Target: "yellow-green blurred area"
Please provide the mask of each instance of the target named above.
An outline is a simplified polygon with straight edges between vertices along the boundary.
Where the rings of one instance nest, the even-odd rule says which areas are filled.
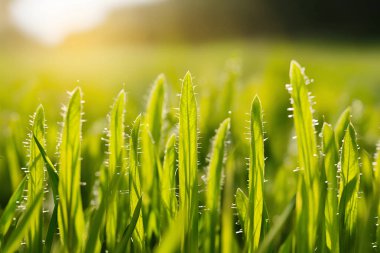
[[[246,188],[246,167],[244,157],[248,156],[249,148],[245,136],[250,105],[254,95],[258,94],[263,104],[266,135],[266,179],[266,193],[271,201],[269,205],[273,213],[279,212],[295,192],[296,144],[293,139],[292,120],[288,117],[290,104],[285,85],[288,81],[289,62],[294,59],[306,68],[306,74],[315,81],[309,86],[315,101],[315,117],[321,124],[324,120],[333,124],[346,107],[351,106],[353,115],[352,120],[357,130],[361,147],[373,153],[380,134],[380,45],[376,40],[367,41],[323,38],[316,36],[294,36],[260,35],[219,37],[205,40],[170,39],[151,42],[147,39],[126,41],[104,37],[118,32],[109,32],[107,22],[92,32],[80,33],[67,38],[66,42],[53,46],[44,46],[16,33],[14,28],[1,33],[0,54],[0,176],[1,207],[5,205],[10,195],[23,175],[21,168],[26,166],[27,158],[23,142],[27,137],[30,116],[39,104],[43,104],[47,117],[48,155],[56,162],[55,150],[61,117],[61,106],[67,102],[67,92],[78,86],[82,87],[85,102],[84,107],[86,121],[83,130],[83,181],[89,182],[83,191],[84,205],[88,205],[92,184],[95,179],[95,173],[103,163],[105,143],[100,140],[105,136],[103,129],[107,126],[107,115],[118,91],[123,88],[128,92],[126,117],[129,125],[138,114],[144,112],[151,85],[158,74],[164,73],[167,80],[166,120],[168,128],[175,129],[177,121],[175,108],[179,105],[180,80],[188,69],[193,75],[197,93],[201,142],[200,155],[201,163],[200,173],[204,173],[207,162],[206,157],[209,151],[210,140],[219,124],[226,117],[232,117],[231,152],[235,152],[237,172],[241,170],[235,184]],[[124,20],[120,14],[116,20]]]

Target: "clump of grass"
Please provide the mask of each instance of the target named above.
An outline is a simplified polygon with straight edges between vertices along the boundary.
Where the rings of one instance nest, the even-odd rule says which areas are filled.
[[[39,105],[33,118],[29,146],[29,157],[27,173],[14,192],[0,218],[0,252],[26,251],[40,252],[190,252],[375,252],[380,242],[379,218],[380,212],[380,167],[380,144],[374,157],[358,146],[357,135],[352,122],[350,107],[344,111],[334,127],[325,121],[318,134],[317,121],[313,119],[312,102],[308,86],[310,82],[301,66],[293,60],[290,67],[290,83],[287,87],[291,98],[291,108],[297,140],[297,185],[294,196],[280,213],[274,215],[266,208],[267,196],[264,177],[266,173],[264,150],[263,112],[260,99],[256,95],[252,100],[249,124],[249,147],[230,134],[235,119],[226,111],[232,105],[232,85],[236,80],[234,75],[222,97],[226,104],[212,118],[222,121],[213,140],[206,176],[198,162],[208,153],[198,148],[198,109],[191,73],[187,73],[182,81],[179,111],[179,128],[175,129],[173,122],[166,125],[169,116],[165,118],[166,96],[165,78],[161,75],[156,79],[147,104],[146,113],[137,116],[126,133],[126,94],[124,89],[117,95],[109,114],[105,164],[100,170],[100,188],[93,187],[94,194],[100,189],[100,197],[87,208],[83,209],[81,192],[82,108],[82,93],[79,87],[71,91],[68,105],[64,111],[61,137],[58,150],[58,165],[54,166],[45,149],[46,133],[43,107]],[[248,195],[236,185],[244,185],[237,181],[244,169],[241,157],[244,150],[249,156],[248,181]],[[9,157],[15,157],[13,149],[8,149]],[[46,193],[50,191],[53,196],[51,201]],[[201,184],[200,177],[205,179],[206,185]],[[49,215],[42,214],[47,210]]]

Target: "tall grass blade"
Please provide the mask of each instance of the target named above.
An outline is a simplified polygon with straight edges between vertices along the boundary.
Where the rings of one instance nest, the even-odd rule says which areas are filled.
[[[30,141],[29,151],[28,174],[28,185],[27,206],[34,202],[37,193],[44,191],[45,171],[45,164],[40,151],[36,143],[34,138],[38,139],[40,143],[45,143],[45,119],[43,105],[39,105],[33,117],[32,128],[32,132],[31,136],[33,136]],[[43,213],[41,209],[39,214],[33,222],[32,226],[28,233],[28,248],[29,252],[42,252],[43,244],[42,245]]]
[[[339,252],[339,232],[338,213],[338,200],[337,169],[337,165],[339,161],[339,156],[335,134],[330,124],[324,123],[322,129],[322,150],[324,159],[323,164],[325,172],[326,178],[326,184],[327,192],[324,212],[325,220],[325,229],[326,245],[330,252]]]
[[[105,181],[103,183],[107,193],[103,197],[107,198],[106,223],[106,232],[107,230],[106,239],[107,249],[111,251],[115,248],[118,226],[119,221],[118,220],[118,203],[121,202],[117,194],[110,194],[109,190],[111,181],[115,174],[120,177],[124,177],[125,171],[124,166],[125,148],[124,127],[125,105],[126,96],[124,90],[119,92],[119,93],[112,107],[109,117],[108,146],[108,168],[106,172]]]
[[[49,178],[49,182],[52,188],[53,192],[54,199],[54,203],[57,204],[58,196],[58,187],[59,177],[55,168],[53,164],[47,155],[46,150],[45,152],[44,148],[37,138],[37,137],[33,135],[33,138],[37,146],[44,161],[47,166],[47,170]]]
[[[56,232],[58,225],[57,219],[58,207],[58,188],[59,178],[55,168],[53,164],[47,155],[45,150],[44,148],[35,135],[33,133],[33,138],[35,143],[38,148],[41,155],[46,165],[48,173],[49,184],[52,188],[53,192],[54,207],[52,215],[49,223],[48,230],[46,234],[44,252],[50,252],[53,242],[54,236]]]
[[[313,116],[312,104],[310,96],[306,85],[310,82],[304,72],[304,70],[297,62],[292,61],[290,67],[290,83],[287,87],[291,97],[291,102],[293,109],[293,115],[295,128],[297,136],[298,155],[298,159],[300,174],[298,182],[298,187],[296,199],[296,231],[295,235],[296,239],[296,251],[301,252],[313,252],[315,246],[318,223],[319,209],[321,208],[320,189],[320,172],[318,168],[318,155]]]
[[[141,187],[140,178],[142,177],[139,166],[139,133],[140,129],[141,115],[139,115],[134,121],[130,135],[129,144],[129,176],[130,198],[130,214],[136,209],[138,202],[141,197]],[[141,212],[137,222],[136,227],[133,234],[134,241],[134,245],[141,249],[142,245],[142,241],[144,233]]]
[[[161,185],[161,190],[162,198],[164,205],[165,209],[168,213],[170,218],[174,218],[177,212],[178,202],[176,196],[176,173],[177,164],[176,141],[176,135],[172,134],[169,138],[166,145],[162,176]]]
[[[79,252],[82,247],[84,227],[84,217],[82,207],[82,202],[80,192],[81,158],[81,141],[82,119],[82,94],[80,89],[76,88],[71,94],[71,97],[66,111],[64,111],[63,126],[60,146],[59,151],[60,156],[59,161],[59,183],[58,187],[59,197],[58,220],[61,242],[65,252]]]
[[[375,180],[373,172],[372,158],[368,152],[364,149],[360,149],[360,183],[360,187],[357,198],[358,203],[357,204],[357,216],[356,235],[357,233],[356,241],[356,245],[355,249],[359,252],[369,252],[374,251],[373,244],[376,240],[376,221],[374,218],[377,214],[376,210],[377,206],[376,207],[377,201],[373,198],[377,196],[375,196],[374,188],[375,184]]]
[[[214,140],[210,163],[208,170],[207,186],[206,195],[206,206],[208,210],[207,216],[208,244],[207,252],[219,252],[220,245],[218,233],[218,229],[220,229],[218,226],[220,218],[221,193],[222,173],[224,159],[225,157],[226,141],[230,126],[230,119],[228,118],[223,121],[218,129]]]
[[[356,141],[356,133],[351,123],[349,125],[344,136],[341,157],[340,180],[339,184],[340,196],[339,210],[340,218],[340,248],[341,252],[349,252],[355,244],[356,232],[358,202],[359,178],[360,169],[359,166],[359,158],[358,149]]]
[[[179,129],[179,176],[180,198],[180,207],[184,213],[184,226],[182,242],[181,241],[182,251],[192,252],[196,252],[198,247],[198,182],[197,178],[198,160],[198,156],[197,115],[197,105],[194,93],[192,79],[190,72],[187,72],[183,80],[180,102]]]
[[[231,155],[227,156],[227,159],[225,169],[225,180],[223,196],[222,209],[221,228],[222,226],[221,233],[221,241],[220,245],[222,253],[237,252],[238,248],[235,237],[234,219],[233,208],[232,210],[234,190],[235,158],[234,152],[231,152]]]
[[[143,181],[141,182],[144,194],[143,199],[143,215],[144,227],[149,240],[153,234],[159,234],[159,229],[160,205],[159,201],[160,197],[160,190],[159,185],[161,181],[161,173],[160,169],[161,165],[159,159],[159,152],[164,104],[164,89],[165,79],[163,75],[160,75],[155,81],[155,83],[150,95],[147,107],[141,134],[142,142],[142,163]]]
[[[251,115],[250,132],[251,136],[250,141],[250,153],[249,176],[249,198],[247,214],[249,217],[247,225],[246,241],[248,244],[248,252],[255,252],[259,245],[262,221],[264,197],[263,194],[264,172],[264,149],[263,126],[263,122],[261,102],[256,95],[252,102],[251,109]]]

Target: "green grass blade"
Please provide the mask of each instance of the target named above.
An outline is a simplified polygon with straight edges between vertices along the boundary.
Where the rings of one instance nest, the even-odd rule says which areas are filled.
[[[321,208],[320,189],[320,172],[318,168],[318,155],[311,101],[307,87],[309,81],[307,77],[304,73],[304,69],[296,62],[292,61],[290,67],[290,85],[287,86],[288,90],[291,95],[291,101],[293,109],[293,114],[294,122],[297,138],[299,171],[300,175],[299,179],[296,203],[296,241],[296,247],[298,252],[310,252],[314,251],[315,244],[318,225],[319,209]]]
[[[249,218],[248,216],[247,218],[248,212],[249,199],[248,198],[240,188],[238,188],[236,192],[236,205],[238,212],[239,219],[241,224],[241,226],[245,235],[246,238],[247,236],[247,230]]]
[[[140,198],[137,203],[136,207],[133,213],[132,218],[130,223],[125,230],[123,234],[122,239],[120,243],[116,249],[116,252],[120,252],[120,253],[124,252],[126,247],[128,243],[131,239],[132,234],[137,224],[138,220],[140,216],[141,209],[142,203],[142,198]]]
[[[110,179],[109,186],[105,194],[110,198],[102,198],[100,203],[98,207],[94,212],[90,222],[87,234],[88,234],[84,252],[89,253],[96,252],[100,252],[101,246],[101,242],[99,236],[102,229],[104,220],[105,220],[107,208],[109,205],[109,199],[115,199],[115,195],[117,195],[117,190],[121,181],[121,177],[117,174],[114,174]]]
[[[43,105],[39,105],[33,117],[32,126],[32,131],[31,136],[33,136],[30,141],[29,151],[28,174],[28,183],[27,206],[34,202],[37,193],[44,191],[44,176],[45,164],[40,151],[35,141],[35,138],[39,140],[39,143],[45,143],[45,119]],[[30,252],[41,252],[43,247],[42,241],[43,217],[42,208],[39,214],[33,222],[32,226],[28,233],[27,247]]]
[[[377,211],[376,213],[377,205],[376,194],[374,190],[376,186],[375,183],[375,179],[373,171],[372,157],[370,155],[366,150],[360,148],[359,152],[360,156],[360,193],[358,191],[357,206],[357,220],[356,231],[357,235],[356,240],[357,243],[355,249],[359,252],[369,252],[374,251],[373,247],[373,243],[376,242],[376,229],[377,229],[375,217],[377,216]],[[359,193],[361,196],[365,197],[359,197]]]
[[[359,175],[360,171],[359,164],[359,157],[356,139],[356,133],[351,123],[349,125],[344,136],[341,157],[340,180],[340,201],[339,205],[340,223],[340,250],[343,252],[348,252],[355,244],[358,201],[357,196],[359,188]]]
[[[55,168],[53,164],[47,155],[47,154],[43,147],[37,138],[33,135],[34,140],[39,150],[41,155],[45,162],[47,166],[47,169],[49,177],[49,182],[52,188],[53,192],[54,199],[54,203],[57,204],[58,190],[59,177]]]
[[[162,120],[164,104],[165,93],[165,78],[162,74],[157,77],[153,89],[150,95],[149,101],[147,107],[145,118],[145,124],[148,129],[152,139],[154,145],[159,145],[160,141],[162,125],[163,121]]]
[[[337,146],[339,148],[341,147],[345,132],[347,128],[350,123],[351,117],[351,108],[349,107],[345,109],[339,117],[334,130],[336,138]]]
[[[360,169],[361,167],[360,186],[362,191],[363,191],[366,201],[368,201],[368,207],[371,203],[370,202],[374,192],[374,183],[373,185],[374,177],[372,162],[372,158],[366,150],[362,149],[361,148],[360,156],[360,160],[361,164]]]
[[[324,123],[322,130],[322,150],[324,157],[323,165],[325,170],[327,194],[326,198],[324,214],[325,216],[325,229],[326,245],[330,252],[339,252],[339,226],[337,212],[338,214],[338,200],[337,193],[338,195],[337,174],[337,165],[339,161],[339,156],[338,149],[336,145],[336,140],[334,132],[332,128],[328,123]]]
[[[238,248],[235,237],[234,218],[232,206],[233,206],[234,187],[235,161],[235,152],[231,152],[231,155],[227,156],[227,159],[225,169],[225,180],[223,196],[221,227],[221,244],[220,242],[221,252],[224,253],[237,252]]]
[[[57,218],[58,206],[59,205],[55,204],[52,215],[50,219],[48,230],[46,234],[44,252],[47,253],[51,252],[51,249],[53,244],[54,236],[56,233],[56,232],[58,225]]]
[[[22,240],[32,225],[34,220],[35,221],[38,217],[40,210],[41,212],[42,205],[43,191],[41,191],[36,194],[34,199],[26,210],[22,217],[20,219],[15,229],[16,230],[13,230],[8,239],[7,242],[2,250],[2,252],[15,252],[20,246]]]
[[[380,198],[380,151],[380,142],[378,142],[377,146],[377,150],[375,154],[374,169],[374,182],[377,187],[375,187],[376,191],[375,192],[375,204],[377,216],[377,220],[376,242],[377,247],[379,247],[380,245]]]
[[[59,196],[58,223],[61,241],[66,252],[79,252],[82,246],[84,227],[84,219],[80,189],[81,161],[81,141],[82,119],[82,94],[80,89],[76,88],[72,93],[67,109],[64,113],[63,126],[59,151],[59,183],[58,188]]]
[[[141,114],[134,121],[130,135],[129,144],[129,175],[130,197],[130,213],[132,213],[136,208],[139,200],[141,196],[141,191],[140,174],[141,176],[139,165],[139,135],[141,119]],[[141,212],[139,218],[137,222],[136,228],[134,231],[134,243],[138,245],[139,248],[141,248],[143,235],[144,233]]]
[[[182,88],[180,102],[179,129],[179,176],[180,198],[180,208],[184,210],[185,221],[184,226],[184,238],[182,238],[182,251],[195,252],[197,251],[198,241],[198,183],[197,179],[198,161],[198,154],[197,117],[197,105],[194,93],[191,74],[188,72],[185,76],[182,83]]]
[[[176,135],[172,134],[169,138],[166,145],[162,176],[161,183],[161,192],[162,198],[165,208],[169,212],[169,217],[173,218],[177,212],[178,204],[176,196],[176,176],[175,174],[177,166],[176,165],[177,156],[176,149]]]
[[[249,218],[248,221],[247,234],[248,252],[255,252],[257,249],[259,244],[262,221],[263,207],[264,200],[263,199],[264,167],[264,149],[263,126],[262,110],[261,103],[258,97],[256,95],[251,106],[251,117],[250,132],[251,136],[250,141],[250,153],[249,176],[249,192],[248,214]]]
[[[112,107],[109,117],[108,146],[108,167],[105,175],[105,182],[103,182],[107,193],[109,193],[102,196],[108,199],[108,203],[106,213],[106,232],[107,230],[106,239],[107,249],[111,251],[115,248],[117,237],[118,223],[121,222],[117,220],[118,216],[118,204],[120,201],[117,194],[112,194],[113,198],[112,199],[108,190],[110,187],[111,180],[115,174],[123,177],[125,173],[124,168],[125,147],[124,128],[125,107],[126,101],[126,94],[122,89],[119,93]]]
[[[49,183],[52,188],[53,192],[54,208],[52,215],[50,219],[49,225],[45,240],[45,247],[44,252],[50,252],[58,225],[57,219],[58,207],[58,188],[59,178],[55,168],[53,164],[47,155],[45,150],[35,135],[33,135],[33,138],[35,143],[38,148],[43,159],[46,165],[49,177]]]
[[[159,200],[160,198],[160,191],[159,184],[161,176],[160,165],[158,159],[163,118],[164,100],[164,91],[165,79],[163,75],[160,75],[155,81],[154,86],[150,94],[144,119],[144,123],[141,134],[142,142],[142,164],[143,180],[141,183],[144,193],[143,200],[143,215],[144,227],[149,241],[153,234],[159,234],[159,228],[160,206]]]
[[[183,240],[183,236],[182,232],[178,231],[180,227],[181,228],[185,226],[186,218],[184,215],[185,211],[184,209],[180,209],[178,212],[176,217],[172,221],[169,227],[165,232],[161,241],[160,245],[156,248],[155,252],[158,253],[174,253],[181,252],[179,249],[181,245],[181,241]]]
[[[27,181],[25,176],[22,181],[19,184],[16,190],[12,195],[5,209],[4,210],[0,219],[0,238],[2,241],[4,237],[8,231],[13,219],[15,216],[15,212],[21,201],[23,196],[23,192],[25,188]]]
[[[296,198],[294,197],[277,219],[273,226],[269,231],[259,248],[258,251],[260,253],[268,252],[268,249],[276,243],[276,239],[281,235],[282,230],[287,229],[288,229],[287,224],[291,225],[292,217],[294,213],[295,209],[295,202]]]
[[[208,170],[207,186],[206,195],[206,206],[208,210],[207,216],[207,220],[208,240],[208,252],[219,252],[219,247],[220,243],[217,241],[218,225],[220,218],[221,192],[221,184],[223,164],[224,159],[225,155],[225,151],[226,141],[230,126],[230,119],[228,118],[223,121],[218,129],[213,143],[213,147],[212,151],[211,158]]]

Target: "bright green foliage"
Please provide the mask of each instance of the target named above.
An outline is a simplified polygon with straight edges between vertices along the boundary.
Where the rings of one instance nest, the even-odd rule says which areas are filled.
[[[3,240],[11,225],[12,219],[14,218],[16,210],[18,206],[21,201],[23,192],[25,188],[27,181],[25,176],[24,178],[20,183],[16,190],[12,195],[6,207],[1,216],[0,221],[0,241],[2,246],[3,244]]]
[[[112,251],[115,247],[116,241],[116,233],[118,229],[118,214],[117,212],[119,200],[118,195],[114,194],[111,195],[109,191],[111,179],[115,174],[124,177],[125,171],[124,165],[125,151],[124,128],[124,123],[126,96],[124,91],[122,89],[118,95],[113,105],[109,116],[108,147],[108,167],[105,174],[105,180],[103,184],[106,189],[105,192],[108,192],[103,197],[108,199],[106,221],[106,231],[109,231],[106,236],[107,240],[107,248]]]
[[[44,191],[44,161],[37,145],[33,137],[32,139],[31,137],[29,149],[28,178],[28,204],[33,203],[37,194]],[[39,214],[33,222],[33,224],[28,234],[28,248],[30,252],[41,252],[43,246],[42,242],[43,214],[41,209]],[[32,136],[38,139],[40,143],[45,143],[45,121],[44,110],[41,104],[37,109],[33,117],[32,128]],[[42,203],[37,204],[42,206]]]
[[[100,121],[84,130],[85,141],[83,147],[83,175],[81,171],[82,94],[78,87],[73,91],[64,116],[57,161],[49,158],[45,149],[45,142],[50,143],[50,136],[55,134],[55,129],[45,132],[43,107],[39,106],[35,114],[30,135],[28,173],[24,179],[18,178],[20,164],[26,163],[18,144],[11,141],[6,144],[5,156],[0,154],[0,176],[9,179],[9,188],[16,189],[4,210],[0,208],[0,252],[116,252],[260,252],[375,252],[380,242],[379,218],[380,206],[379,146],[373,163],[372,155],[356,145],[356,133],[350,120],[350,108],[343,112],[334,128],[325,122],[321,130],[313,119],[312,104],[307,87],[309,81],[298,63],[291,62],[290,83],[287,87],[290,93],[298,150],[298,157],[292,144],[288,145],[288,137],[284,142],[284,148],[288,149],[284,160],[279,160],[273,147],[274,142],[283,142],[276,139],[264,145],[262,105],[257,96],[252,100],[249,125],[250,142],[244,144],[241,118],[233,95],[236,90],[236,73],[230,76],[223,92],[214,90],[206,110],[201,106],[204,149],[198,149],[198,110],[191,74],[187,73],[182,82],[179,112],[179,130],[175,128],[176,121],[171,109],[164,115],[166,103],[170,105],[172,100],[165,98],[165,81],[162,75],[156,79],[143,118],[139,115],[131,125],[129,135],[124,131],[130,119],[125,116],[126,92],[121,90],[109,113],[107,146],[99,140],[106,121]],[[217,130],[210,153],[208,147],[217,124],[228,115]],[[373,144],[365,136],[361,140],[368,151],[373,148]],[[245,170],[245,156],[249,151],[249,170]],[[299,167],[297,176],[290,171],[297,162]],[[210,158],[206,175],[204,170],[208,152]],[[365,118],[355,117],[363,129]],[[264,146],[270,159],[264,164]],[[269,133],[273,134],[272,122],[268,122]],[[264,173],[269,181],[264,184]],[[137,113],[131,106],[131,115]],[[280,139],[282,133],[273,135]],[[7,197],[9,192],[0,196]]]
[[[180,209],[182,210],[179,210],[176,217],[172,221],[169,227],[166,231],[160,244],[155,251],[155,252],[160,253],[175,253],[179,252],[179,248],[180,248],[183,235],[178,229],[183,228],[185,223],[186,217],[184,217],[185,209]]]
[[[337,122],[334,130],[336,138],[337,145],[338,149],[341,147],[342,143],[345,133],[346,130],[351,121],[351,108],[349,107],[343,111],[339,118]]]
[[[143,215],[144,227],[146,231],[146,235],[151,238],[153,233],[158,234],[160,213],[159,211],[160,190],[159,185],[161,173],[161,164],[158,158],[159,156],[159,152],[160,142],[164,104],[164,86],[165,80],[163,75],[160,75],[156,80],[150,95],[145,115],[144,116],[144,123],[142,126],[141,136],[142,140],[142,179],[141,184],[143,192]]]
[[[169,138],[166,145],[165,152],[161,184],[161,189],[162,199],[165,207],[163,211],[167,210],[169,217],[174,217],[177,211],[178,207],[178,202],[176,196],[176,177],[175,173],[177,168],[176,163],[177,155],[175,146],[176,144],[176,135],[172,134]]]
[[[138,151],[139,143],[139,135],[140,127],[141,115],[138,115],[133,124],[131,131],[129,142],[129,184],[130,190],[129,188],[130,194],[130,214],[137,206],[138,202],[141,197],[141,188],[140,177],[139,158]],[[140,214],[137,223],[136,228],[133,234],[134,242],[134,246],[141,250],[142,238],[144,233],[142,220],[141,213]]]
[[[184,213],[184,223],[182,243],[182,251],[195,252],[197,251],[198,239],[198,182],[197,178],[198,162],[198,154],[197,117],[197,105],[194,93],[192,79],[190,72],[187,72],[183,80],[180,103],[179,126],[179,175],[180,209],[182,209]]]
[[[240,188],[238,188],[236,192],[236,204],[239,217],[243,231],[247,231],[249,218],[247,217],[248,215],[248,206],[249,200],[248,198]]]
[[[41,155],[47,167],[49,182],[53,192],[54,208],[49,224],[48,230],[46,235],[44,251],[46,252],[50,252],[51,250],[52,245],[55,233],[58,226],[57,221],[58,199],[58,186],[59,178],[55,168],[51,161],[47,155],[42,145],[39,141],[35,135],[33,135],[33,139],[35,143],[38,148]]]
[[[339,184],[340,198],[339,208],[340,220],[340,248],[341,252],[348,252],[355,244],[358,202],[359,178],[360,169],[359,168],[359,157],[356,139],[356,133],[351,123],[349,125],[344,136],[340,164],[340,180]]]
[[[356,243],[355,247],[357,251],[362,252],[371,252],[373,249],[372,243],[376,242],[376,221],[374,218],[377,214],[376,210],[377,208],[377,204],[376,197],[374,193],[374,188],[376,187],[373,172],[373,167],[372,158],[368,152],[363,149],[359,149],[360,159],[360,189],[357,195],[357,204],[356,239]]]
[[[277,237],[286,229],[293,224],[291,224],[291,217],[294,215],[295,211],[295,197],[292,198],[292,199],[285,209],[280,215],[271,229],[261,244],[258,251],[260,253],[264,252],[268,252],[268,251],[272,245],[273,248],[275,241],[276,237]],[[289,236],[287,240],[284,242],[277,243],[280,245],[283,243],[281,249],[284,250],[280,252],[290,252],[291,250],[283,249],[289,247],[289,242],[291,242],[291,237]]]
[[[257,249],[259,244],[262,221],[264,197],[263,193],[264,175],[264,148],[263,125],[263,120],[261,104],[259,99],[256,95],[251,106],[251,115],[250,132],[251,136],[250,141],[250,153],[249,176],[249,198],[247,214],[250,217],[247,223],[246,239],[248,244],[248,252],[255,252]]]
[[[293,109],[293,115],[295,128],[297,136],[299,174],[298,189],[296,199],[296,234],[295,232],[296,250],[299,252],[310,252],[314,251],[318,224],[318,218],[320,206],[320,172],[318,166],[318,156],[312,108],[307,85],[310,82],[304,72],[304,70],[297,62],[292,61],[290,67],[290,84],[287,88],[291,96],[291,101]]]
[[[138,220],[140,216],[142,204],[142,199],[141,197],[138,201],[136,206],[133,212],[131,220],[127,227],[124,231],[122,235],[122,238],[120,244],[118,244],[115,251],[118,253],[125,252],[125,249],[131,239],[132,234],[136,227]]]
[[[64,112],[63,126],[60,146],[59,151],[60,156],[59,161],[59,182],[58,189],[59,197],[58,220],[61,242],[65,252],[80,252],[84,238],[84,217],[82,208],[82,204],[80,192],[81,158],[81,139],[82,117],[82,94],[80,89],[76,88],[71,94],[70,100],[66,110]]]
[[[380,215],[380,142],[378,142],[377,146],[377,150],[375,155],[374,170],[374,181],[376,186],[375,189],[375,208],[377,208],[377,210],[375,211],[377,214],[377,222],[376,241],[377,245],[380,245],[380,217],[379,219]]]
[[[360,163],[361,161],[360,169],[361,173],[360,180],[360,186],[363,192],[364,196],[367,201],[369,201],[372,196],[375,185],[373,183],[374,176],[372,163],[372,159],[370,155],[366,150],[362,149],[361,148],[360,157]]]
[[[41,210],[42,205],[43,191],[39,191],[34,197],[34,201],[29,204],[28,208],[20,219],[16,227],[9,236],[8,241],[7,239],[8,243],[3,247],[2,252],[13,252],[17,250],[18,249],[21,242],[26,233],[31,227],[33,225],[33,221],[37,219],[38,219],[39,213]]]
[[[339,227],[338,220],[338,200],[337,193],[338,195],[337,174],[337,166],[339,159],[338,149],[336,145],[336,141],[334,132],[332,128],[329,124],[325,123],[324,122],[322,130],[322,139],[323,165],[325,170],[326,180],[326,186],[327,191],[324,214],[325,216],[325,229],[326,245],[330,252],[339,252],[339,235],[338,231]]]
[[[236,241],[235,236],[234,222],[233,215],[233,209],[231,208],[233,204],[233,198],[234,190],[233,186],[234,178],[234,173],[235,161],[233,153],[228,158],[226,163],[225,174],[226,174],[225,178],[223,200],[222,208],[221,235],[221,241],[220,245],[222,253],[236,252],[238,250]]]
[[[228,118],[222,122],[217,132],[214,140],[210,163],[208,170],[207,186],[206,197],[206,206],[208,210],[207,217],[207,227],[209,239],[208,244],[207,252],[219,252],[220,244],[218,240],[218,225],[220,218],[221,187],[221,181],[224,157],[225,157],[225,148],[227,135],[229,131],[230,125],[230,119]]]
[[[119,174],[114,174],[110,179],[109,183],[109,187],[105,193],[108,198],[102,198],[98,208],[94,212],[91,218],[88,231],[88,236],[84,252],[88,253],[95,252],[99,252],[101,248],[101,241],[99,236],[102,228],[102,225],[106,215],[107,206],[109,205],[109,199],[114,199],[118,192],[117,190],[119,186],[122,179]],[[117,249],[123,245],[125,249],[125,244],[121,243],[115,245],[115,249]],[[135,227],[133,224],[133,228]],[[128,238],[130,238],[130,234],[129,236]]]
[[[159,145],[160,141],[162,124],[163,120],[162,121],[162,116],[164,105],[164,100],[165,96],[164,92],[165,82],[165,78],[162,74],[157,77],[155,81],[153,89],[150,95],[149,101],[146,112],[145,117],[145,126],[149,131],[152,140],[154,145]]]

